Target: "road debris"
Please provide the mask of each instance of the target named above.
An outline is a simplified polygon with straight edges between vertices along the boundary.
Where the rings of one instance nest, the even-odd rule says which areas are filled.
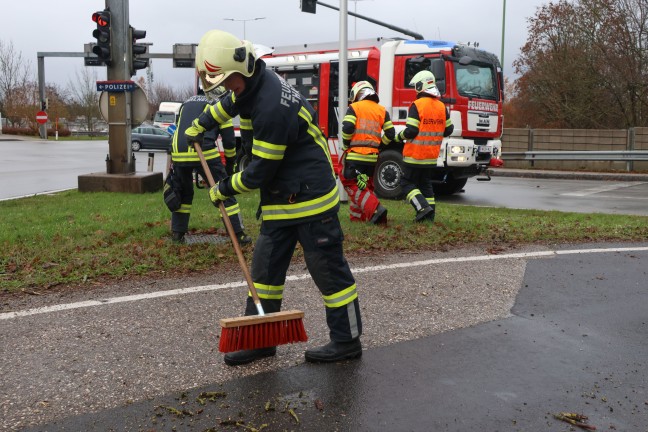
[[[595,426],[587,424],[588,417],[582,414],[566,412],[561,412],[552,416],[557,419],[571,424],[586,430],[596,430]]]

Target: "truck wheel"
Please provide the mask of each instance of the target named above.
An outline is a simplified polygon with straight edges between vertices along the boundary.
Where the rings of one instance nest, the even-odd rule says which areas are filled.
[[[446,183],[434,184],[434,189],[435,195],[451,195],[462,191],[467,182],[466,177],[461,179],[448,179]]]
[[[141,143],[138,141],[132,141],[131,145],[132,151],[138,152],[141,148]]]
[[[374,191],[378,197],[388,199],[397,199],[401,197],[402,193],[400,183],[402,175],[401,165],[402,163],[402,153],[392,150],[384,150],[380,153],[374,174]]]

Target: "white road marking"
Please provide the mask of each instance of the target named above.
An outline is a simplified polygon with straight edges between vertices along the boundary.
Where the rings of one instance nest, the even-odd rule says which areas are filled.
[[[585,189],[581,191],[575,192],[568,192],[559,195],[563,196],[569,196],[582,197],[591,195],[603,192],[607,192],[611,191],[639,185],[646,183],[644,182],[628,182],[624,183],[616,183],[607,185],[603,185],[595,188]]]
[[[61,189],[42,192],[28,194],[20,196],[9,197],[5,198],[0,198],[0,201],[4,201],[20,199],[43,195],[49,195],[67,191],[72,190],[78,188],[68,188],[64,189]]]
[[[152,292],[149,293],[70,303],[10,312],[0,313],[0,320],[4,320],[40,314],[97,306],[151,299],[172,296],[181,295],[239,287],[248,285],[245,281],[239,281],[223,284],[202,286]],[[451,258],[443,258],[357,268],[351,268],[354,274],[387,270],[399,268],[404,268],[433,265],[444,263],[449,263],[483,261],[509,259],[523,259],[575,254],[634,252],[648,251],[648,247],[630,247],[622,248],[585,249],[530,252],[495,255],[485,255]],[[310,274],[305,274],[287,276],[287,281],[297,281],[311,278]]]

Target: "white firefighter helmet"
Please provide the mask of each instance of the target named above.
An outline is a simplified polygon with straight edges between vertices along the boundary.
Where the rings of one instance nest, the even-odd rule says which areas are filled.
[[[436,85],[436,81],[433,73],[427,70],[423,70],[414,75],[409,84],[409,85],[413,85],[417,93],[425,92],[431,95],[436,97],[441,96],[439,92]]]
[[[349,98],[351,103],[359,101],[364,99],[370,96],[376,96],[372,99],[378,102],[376,93],[372,85],[367,81],[359,81],[354,84],[350,92]]]
[[[252,75],[254,71],[256,56],[253,45],[250,41],[241,40],[229,33],[218,30],[211,30],[204,34],[198,45],[196,55],[196,67],[205,93],[209,92],[220,85],[227,77],[236,72],[248,77]]]

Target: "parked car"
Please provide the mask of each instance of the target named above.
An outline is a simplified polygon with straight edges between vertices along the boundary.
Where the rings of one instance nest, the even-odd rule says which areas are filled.
[[[133,129],[131,135],[131,147],[133,151],[139,151],[145,149],[151,149],[168,151],[173,136],[168,132],[161,128],[153,126],[140,126]]]

